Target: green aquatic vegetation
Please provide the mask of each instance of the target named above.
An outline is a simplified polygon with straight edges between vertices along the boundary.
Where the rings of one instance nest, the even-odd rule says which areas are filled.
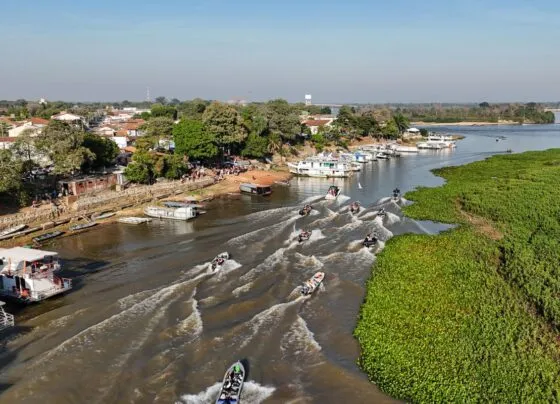
[[[560,321],[560,168],[556,162],[560,160],[560,150],[497,156],[465,166],[444,168],[434,171],[448,182],[439,188],[420,188],[405,195],[415,203],[404,210],[409,217],[451,223],[460,223],[459,227],[436,236],[420,235],[403,235],[389,241],[373,269],[355,333],[362,347],[360,363],[371,379],[392,396],[416,402],[470,402],[481,401],[504,402],[547,402],[560,400],[560,351],[557,336]]]

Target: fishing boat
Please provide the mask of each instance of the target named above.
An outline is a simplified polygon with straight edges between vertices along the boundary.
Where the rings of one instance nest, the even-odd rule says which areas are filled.
[[[336,199],[337,197],[340,193],[340,189],[336,186],[332,185],[334,186],[330,186],[325,197],[325,199],[329,200]]]
[[[299,211],[299,215],[303,216],[307,216],[312,210],[313,209],[311,205],[306,205],[301,209]]]
[[[246,371],[244,366],[239,360],[229,367],[224,376],[222,386],[216,400],[216,404],[240,404],[240,397],[245,379],[246,375]]]
[[[14,326],[15,324],[14,320],[14,316],[11,314],[6,312],[3,307],[5,303],[6,302],[0,301],[0,332],[4,330]]]
[[[53,231],[55,232],[51,232],[43,234],[34,238],[33,237],[33,241],[38,243],[57,237],[65,233],[62,231]]]
[[[97,223],[95,222],[88,222],[90,223],[86,223],[74,225],[70,227],[70,230],[73,231],[77,231],[89,228],[97,225]]]
[[[355,201],[350,205],[349,210],[352,214],[356,214],[359,213],[360,209],[360,205],[359,202]]]
[[[119,223],[132,224],[136,225],[138,224],[150,222],[151,220],[150,218],[136,217],[123,217],[125,218],[120,218],[117,220]]]
[[[223,252],[219,254],[212,260],[211,265],[212,269],[215,271],[219,270],[220,268],[225,262],[226,261],[230,259],[230,256],[228,252]]]
[[[306,231],[302,230],[298,236],[298,242],[301,243],[301,242],[309,240],[311,236],[311,232],[310,231]]]
[[[91,219],[94,220],[100,220],[108,218],[113,216],[117,213],[113,212],[104,212],[100,213],[95,213],[91,215]]]
[[[314,274],[314,276],[302,284],[301,289],[301,293],[304,295],[309,295],[313,293],[322,282],[323,281],[325,276],[324,272],[318,272]]]
[[[199,213],[197,207],[193,206],[182,207],[178,208],[171,208],[155,206],[149,206],[144,209],[144,213],[148,216],[155,218],[166,219],[179,220],[186,221],[197,217]]]
[[[362,241],[363,246],[368,247],[368,248],[374,245],[378,242],[378,238],[376,234],[370,235],[369,233],[365,238],[363,242]]]
[[[72,280],[60,277],[55,274],[61,268],[58,258],[58,254],[54,252],[22,247],[16,247],[7,249],[0,248],[0,295],[25,303],[40,301],[65,292],[72,288]]]
[[[19,225],[17,225],[9,228],[0,232],[0,237],[6,236],[20,231],[27,227],[27,225],[23,224]]]

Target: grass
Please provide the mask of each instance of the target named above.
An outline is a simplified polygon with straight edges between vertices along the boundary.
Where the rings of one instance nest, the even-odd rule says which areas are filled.
[[[406,235],[390,240],[373,269],[355,333],[362,347],[360,364],[373,381],[391,396],[415,402],[547,402],[560,400],[560,352],[557,335],[560,318],[560,164],[560,149],[499,156],[465,166],[440,169],[435,172],[448,181],[444,186],[437,188],[421,188],[405,196],[416,202],[404,210],[409,217],[451,223],[461,223],[459,227],[436,236]]]

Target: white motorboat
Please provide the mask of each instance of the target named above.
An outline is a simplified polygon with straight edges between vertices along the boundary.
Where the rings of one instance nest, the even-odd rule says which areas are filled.
[[[413,146],[409,146],[397,145],[395,148],[395,150],[399,153],[417,153],[419,152],[418,147]]]
[[[72,280],[60,277],[54,274],[60,269],[57,253],[48,251],[19,247],[4,249],[0,248],[0,295],[23,302],[37,302],[65,292],[72,288]]]
[[[225,262],[226,261],[230,259],[230,256],[228,252],[222,252],[215,257],[211,263],[211,266],[212,270],[216,271],[220,269],[221,267]]]
[[[324,280],[325,274],[324,272],[316,272],[313,277],[306,281],[301,287],[301,293],[304,295],[309,295],[313,293],[321,283]]]
[[[340,189],[336,186],[332,185],[334,186],[330,186],[325,197],[325,199],[329,200],[336,199],[340,193]]]
[[[176,208],[171,208],[155,206],[149,206],[144,209],[145,214],[150,217],[164,219],[179,220],[186,221],[194,218],[198,216],[199,212],[197,206],[192,206]]]
[[[243,387],[244,381],[246,377],[246,371],[244,365],[239,360],[229,367],[224,376],[222,384],[215,403],[218,404],[240,404],[240,397]]]

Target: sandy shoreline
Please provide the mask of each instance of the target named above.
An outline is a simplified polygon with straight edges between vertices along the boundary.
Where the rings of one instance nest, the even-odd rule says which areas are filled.
[[[417,122],[411,122],[410,126],[428,126],[426,127],[435,126],[486,126],[509,125],[520,125],[517,121],[510,121],[488,122],[472,122],[468,121],[452,123],[443,123],[425,122],[419,121]]]

